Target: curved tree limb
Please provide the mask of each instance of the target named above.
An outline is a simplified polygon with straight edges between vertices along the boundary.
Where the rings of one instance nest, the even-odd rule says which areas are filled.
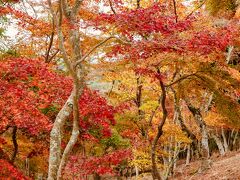
[[[75,62],[74,67],[76,67],[79,63],[83,62],[86,58],[98,48],[102,45],[109,41],[109,40],[114,38],[120,40],[121,42],[130,44],[130,42],[127,42],[123,40],[118,37],[114,36],[109,36],[111,37],[108,37],[93,47],[79,60]]]
[[[161,78],[159,78],[159,82],[162,92],[161,104],[163,116],[162,115],[162,119],[158,125],[157,134],[154,139],[152,145],[151,150],[152,168],[152,175],[153,179],[157,178],[156,179],[160,180],[162,179],[160,174],[157,169],[156,156],[156,150],[158,141],[161,136],[162,136],[163,132],[163,127],[166,121],[168,114],[168,112],[166,108],[166,98],[167,96],[166,87],[163,82]],[[161,74],[159,68],[157,71],[160,76]]]

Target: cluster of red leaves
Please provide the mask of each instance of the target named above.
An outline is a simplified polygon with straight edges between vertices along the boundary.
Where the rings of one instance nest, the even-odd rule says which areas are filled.
[[[199,53],[203,55],[206,55],[212,52],[223,51],[231,42],[235,29],[231,26],[221,27],[217,27],[213,30],[193,31],[194,26],[193,23],[195,20],[190,18],[176,22],[175,15],[169,15],[167,7],[157,3],[148,8],[133,10],[116,14],[103,14],[96,19],[95,25],[103,31],[107,28],[106,24],[114,24],[116,27],[120,35],[124,37],[123,39],[127,39],[131,42],[127,44],[114,45],[112,51],[107,55],[110,57],[115,57],[119,55],[133,61],[136,61],[140,59],[146,59],[160,53],[167,52],[173,52],[178,54],[187,53]]]
[[[74,174],[76,178],[76,176],[83,177],[86,175],[90,175],[96,173],[100,175],[109,174],[117,174],[114,172],[114,168],[126,159],[131,158],[131,152],[132,151],[124,149],[126,150],[118,150],[100,157],[86,157],[88,158],[81,156],[73,156],[69,159],[71,163],[68,163],[65,169],[65,175],[70,175]]]
[[[218,32],[203,31],[201,32],[189,33],[188,38],[182,38],[176,34],[167,37],[161,38],[156,37],[155,39],[144,40],[132,41],[131,44],[127,45],[122,44],[114,46],[112,51],[107,55],[111,58],[120,54],[126,58],[135,61],[148,58],[163,52],[182,54],[185,53],[198,53],[204,55],[214,52],[220,51],[224,51],[234,38],[233,39],[233,34],[231,28],[226,28],[224,29],[219,29]]]
[[[14,59],[10,59],[0,62],[0,81],[1,85],[0,90],[0,110],[0,116],[2,120],[0,127],[0,129],[4,129],[7,125],[11,126],[16,125],[17,127],[26,129],[33,134],[35,134],[43,130],[49,130],[51,127],[51,123],[48,117],[39,110],[50,107],[54,105],[60,107],[64,104],[70,93],[72,88],[72,80],[62,75],[56,73],[45,63],[39,59],[15,58]],[[80,124],[84,137],[90,137],[89,130],[98,129],[102,136],[107,137],[111,136],[111,130],[110,126],[115,124],[114,115],[115,111],[114,107],[108,104],[105,98],[101,97],[97,92],[85,89],[79,101],[79,110],[81,115]]]
[[[116,14],[103,14],[97,18],[97,23],[101,23],[101,22],[113,24],[117,26],[122,34],[127,36],[132,39],[134,35],[139,34],[143,36],[147,35],[150,33],[160,33],[165,36],[172,34],[176,32],[180,32],[185,30],[191,27],[191,21],[188,19],[183,21],[179,21],[177,24],[175,21],[175,15],[169,15],[162,13],[167,11],[166,10],[167,6],[160,5],[160,3],[157,3],[152,6],[148,8],[142,9],[132,10],[128,12],[122,12],[115,15]]]
[[[40,109],[46,108],[54,104],[61,106],[65,101],[70,93],[71,89],[71,79],[53,72],[45,63],[38,59],[16,58],[5,60],[0,62],[0,81],[1,85],[0,90],[0,117],[2,120],[1,124],[0,129],[4,129],[8,124],[10,126],[15,125],[20,128],[23,128],[29,131],[30,133],[35,134],[42,130],[49,130],[51,127],[51,123],[48,117],[43,114]]]
[[[2,159],[0,159],[0,179],[7,179],[11,180],[9,179],[22,180],[29,180],[30,178],[25,177],[22,172],[21,172],[18,170],[8,162]]]
[[[0,90],[0,110],[1,108],[0,114],[1,122],[0,129],[4,129],[7,125],[12,126],[16,125],[19,128],[23,128],[34,134],[38,132],[39,132],[39,130],[45,129],[45,130],[50,128],[50,122],[49,122],[47,117],[42,114],[37,108],[35,104],[36,100],[32,97],[28,95],[28,94],[25,90],[20,87],[16,87],[16,85],[13,85],[1,80],[0,81],[1,85]]]
[[[230,26],[229,27],[221,28],[216,32],[212,32],[205,30],[198,32],[193,33],[192,38],[187,42],[186,47],[188,50],[200,52],[198,53],[202,54],[208,54],[214,51],[219,51],[217,50],[224,51],[225,51],[227,46],[231,44],[234,38],[235,30],[235,29]]]
[[[107,137],[111,136],[111,130],[110,126],[115,124],[114,115],[115,111],[114,107],[108,104],[105,98],[101,97],[96,91],[92,91],[88,89],[85,89],[79,101],[79,106],[80,114],[82,118],[80,120],[80,125],[83,132],[84,132],[83,137],[88,139],[92,137],[91,136],[88,132],[90,130],[95,129],[99,129],[101,133],[102,136]]]
[[[113,57],[118,55],[120,54],[126,58],[135,61],[143,59],[146,59],[160,53],[165,52],[175,52],[180,54],[184,52],[185,50],[186,45],[186,41],[181,40],[180,38],[175,35],[161,39],[163,38],[158,39],[133,41],[132,40],[131,44],[127,45],[122,44],[114,46],[112,50],[108,55],[109,57]]]

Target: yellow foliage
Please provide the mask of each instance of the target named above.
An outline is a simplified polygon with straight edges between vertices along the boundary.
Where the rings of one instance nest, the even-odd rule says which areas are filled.
[[[168,138],[171,136],[173,136],[176,143],[177,142],[181,143],[190,144],[191,142],[191,141],[184,133],[178,125],[174,124],[165,124],[163,129],[164,133],[162,137],[161,138],[162,141],[168,143]]]
[[[151,157],[148,151],[146,152],[147,151],[137,150],[133,150],[133,155],[134,157],[132,161],[130,162],[130,166],[136,166],[140,169],[142,170],[147,169],[151,169]],[[157,166],[160,168],[164,166],[159,162],[157,162]],[[159,153],[156,154],[160,155]]]
[[[155,109],[155,108],[159,106],[159,102],[157,101],[151,100],[153,101],[148,101],[141,105],[141,107],[139,109],[143,111],[151,111]]]

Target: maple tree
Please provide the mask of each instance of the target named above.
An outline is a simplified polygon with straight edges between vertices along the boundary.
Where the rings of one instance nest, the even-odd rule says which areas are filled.
[[[165,179],[174,174],[178,159],[186,159],[186,164],[195,159],[201,157],[203,163],[207,162],[215,149],[222,155],[233,149],[237,149],[239,136],[239,64],[238,51],[239,47],[238,6],[238,1],[217,1],[213,0],[188,2],[182,1],[155,1],[137,0],[133,2],[126,0],[87,1],[83,0],[68,1],[64,0],[53,1],[49,0],[40,2],[28,1],[28,5],[34,11],[30,14],[25,5],[18,1],[1,1],[0,15],[16,19],[19,32],[16,36],[17,43],[9,48],[17,53],[7,51],[1,52],[0,71],[0,136],[0,159],[5,166],[0,167],[0,176],[6,177],[10,173],[14,178],[27,179],[22,173],[23,169],[20,164],[24,162],[28,167],[29,162],[36,165],[48,179],[87,178],[93,175],[96,179],[102,176],[131,176],[132,172],[137,176],[141,173],[151,173],[153,179]],[[25,174],[35,179],[37,169],[32,170],[35,174],[29,174],[29,167]],[[11,139],[13,146],[13,153],[8,152],[11,147]],[[199,171],[205,170],[202,164]],[[44,157],[42,161],[38,160],[40,156]]]

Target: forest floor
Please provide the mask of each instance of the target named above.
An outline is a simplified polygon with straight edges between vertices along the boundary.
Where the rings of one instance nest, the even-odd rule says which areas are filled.
[[[172,177],[168,179],[171,180],[240,180],[240,151],[236,152],[230,152],[225,155],[220,157],[216,155],[212,157],[211,158],[210,163],[210,167],[200,172],[199,171],[202,162],[201,160],[197,160],[192,162],[187,166],[184,164],[179,165],[175,171],[175,175]],[[152,177],[147,175],[137,179],[141,180],[152,180]],[[132,180],[136,179],[132,178]]]
[[[240,152],[230,152],[225,155],[221,157],[212,157],[211,160],[210,167],[200,172],[199,171],[201,165],[201,161],[195,161],[189,164],[188,166],[184,165],[180,165],[175,172],[175,176],[170,179],[179,180],[240,180]]]

